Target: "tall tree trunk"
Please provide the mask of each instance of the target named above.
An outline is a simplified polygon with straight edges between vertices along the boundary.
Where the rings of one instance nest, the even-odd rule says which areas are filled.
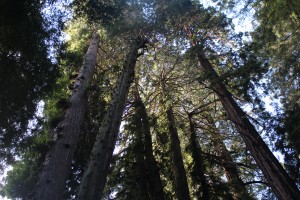
[[[204,172],[205,172],[205,166],[203,161],[202,150],[198,141],[197,140],[195,126],[192,120],[192,115],[191,112],[188,116],[189,119],[190,133],[191,134],[190,139],[191,144],[192,156],[194,163],[194,168],[195,180],[201,184],[202,195],[198,195],[200,199],[207,200],[211,199],[210,198],[210,193],[209,186],[208,186]]]
[[[166,88],[166,72],[164,68],[162,69],[160,76],[160,84],[162,95],[162,99],[160,100],[164,103],[162,105],[166,111],[167,117],[168,126],[170,141],[171,150],[172,170],[174,178],[175,186],[175,192],[178,200],[190,200],[190,196],[189,191],[187,180],[186,173],[181,152],[180,140],[179,139],[174,115],[172,106],[170,100],[172,98],[168,92]]]
[[[276,158],[262,139],[254,127],[248,119],[246,115],[234,100],[231,93],[227,89],[216,72],[213,68],[211,64],[200,52],[197,56],[200,68],[211,78],[211,88],[215,91],[224,107],[229,118],[235,125],[246,145],[249,150],[254,158],[257,164],[262,171],[264,175],[277,197],[282,200],[291,200],[300,199],[300,193],[294,182],[291,179]]]
[[[123,69],[113,93],[112,99],[108,111],[103,120],[98,134],[95,142],[87,169],[86,169],[81,182],[78,195],[78,199],[87,200],[100,200],[102,196],[103,191],[106,181],[108,171],[116,141],[119,130],[120,125],[125,104],[130,86],[133,81],[134,77],[134,69],[135,65],[138,55],[138,49],[144,47],[147,41],[143,38],[139,37],[135,41],[130,47],[130,51],[127,55],[124,62]]]
[[[170,106],[167,110],[167,114],[168,124],[170,139],[171,146],[172,164],[173,172],[175,179],[175,190],[178,200],[190,200],[190,198],[187,180],[186,173],[183,162],[181,151],[180,143],[177,130],[172,106]]]
[[[140,116],[141,116],[141,128],[144,134],[144,147],[145,155],[146,169],[148,173],[148,189],[150,197],[151,200],[162,200],[164,199],[164,195],[163,186],[160,177],[159,170],[157,166],[157,163],[153,154],[152,140],[151,137],[149,120],[147,112],[144,104],[140,97],[137,87],[135,93],[136,93],[135,97],[138,111]]]
[[[137,105],[136,110],[134,115],[135,133],[136,139],[134,149],[134,153],[136,160],[136,164],[135,162],[136,168],[137,190],[139,196],[137,198],[142,200],[146,200],[150,199],[149,193],[148,190],[148,183],[146,166],[146,162],[144,154],[145,154],[144,144],[143,140],[144,136],[143,123],[141,119],[142,117],[139,111],[139,107]]]
[[[66,187],[66,183],[70,170],[72,161],[78,140],[86,108],[86,89],[92,77],[96,63],[96,59],[99,41],[99,36],[94,33],[87,52],[84,58],[83,65],[75,82],[71,97],[70,98],[70,106],[67,110],[63,120],[62,121],[59,126],[58,134],[59,138],[51,148],[47,154],[43,169],[41,173],[39,181],[38,181],[34,199],[39,200],[62,200]]]

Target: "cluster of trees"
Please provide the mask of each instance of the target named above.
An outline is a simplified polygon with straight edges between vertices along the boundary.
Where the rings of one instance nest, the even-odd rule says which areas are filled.
[[[55,7],[56,1],[27,0],[20,2],[6,0],[1,2],[0,35],[0,88],[0,144],[1,168],[12,166],[2,187],[2,195],[11,198],[46,200],[77,199],[180,199],[275,199],[290,200],[299,199],[300,170],[299,99],[299,17],[300,3],[295,0],[279,0],[275,2],[250,0],[240,1],[216,0],[216,7],[204,8],[200,1],[186,0],[126,0],[110,1],[94,0],[74,1],[65,8],[71,9],[72,19],[65,22],[64,14],[53,8],[51,17],[44,10]],[[257,25],[251,34],[251,40],[243,41],[243,33],[235,33],[231,20],[224,13],[237,11],[238,16],[254,10]],[[276,113],[267,113],[258,90],[281,100]],[[284,164],[278,161],[271,150],[279,150],[284,157]],[[67,34],[68,41],[59,41],[61,29]],[[43,115],[39,114],[42,104]],[[250,109],[242,110],[245,105]]]

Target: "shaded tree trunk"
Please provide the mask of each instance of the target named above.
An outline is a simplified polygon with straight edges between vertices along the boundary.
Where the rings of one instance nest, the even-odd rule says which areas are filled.
[[[167,110],[167,115],[169,132],[170,138],[171,148],[172,160],[172,164],[173,172],[175,180],[175,190],[178,200],[190,200],[190,198],[187,180],[186,173],[183,162],[181,151],[180,143],[177,130],[175,123],[175,120],[172,106],[170,106]]]
[[[150,197],[151,200],[162,200],[164,199],[164,195],[163,186],[160,177],[159,170],[157,166],[157,163],[153,154],[152,140],[150,131],[150,127],[148,115],[144,104],[140,97],[139,93],[137,88],[136,87],[135,96],[138,111],[141,118],[141,128],[144,134],[144,150],[148,182],[148,189]]]
[[[166,110],[167,118],[169,135],[170,139],[172,167],[173,177],[174,175],[175,191],[178,200],[190,200],[190,196],[189,191],[187,180],[186,173],[181,152],[180,140],[179,139],[174,115],[173,108],[170,101],[171,97],[166,88],[166,75],[167,75],[165,70],[164,68],[161,72],[159,81],[162,95],[162,100],[161,98],[162,106]]]
[[[87,168],[84,173],[82,181],[79,188],[78,199],[87,200],[100,200],[102,196],[103,190],[106,182],[107,176],[108,171],[120,126],[122,116],[130,86],[133,81],[134,77],[134,69],[135,65],[138,55],[138,49],[144,47],[147,41],[144,38],[138,37],[131,46],[130,50],[125,59],[122,72],[119,78],[115,89],[114,90],[111,102],[108,110],[103,120],[93,148],[89,163]]]
[[[135,121],[135,133],[136,138],[134,150],[134,154],[136,158],[136,173],[137,185],[138,195],[139,193],[138,199],[145,200],[151,199],[150,198],[148,190],[148,183],[146,166],[144,154],[145,154],[143,138],[144,134],[143,125],[142,119],[141,121],[142,116],[140,114],[138,106],[136,109],[135,117],[134,115]]]
[[[227,89],[216,72],[213,68],[211,64],[203,55],[199,53],[197,57],[199,63],[199,67],[211,78],[211,88],[215,91],[224,107],[227,114],[229,118],[235,125],[246,145],[250,152],[254,158],[257,164],[262,171],[264,175],[277,197],[282,200],[291,200],[300,199],[300,193],[295,184],[288,175],[279,162],[262,139],[254,127],[248,119],[246,115],[234,100],[231,93]]]
[[[192,120],[192,113],[188,114],[190,130],[190,140],[191,144],[192,156],[194,163],[193,176],[196,182],[200,182],[201,185],[202,195],[198,194],[199,199],[208,200],[210,199],[210,193],[209,186],[207,183],[205,175],[205,166],[203,160],[202,151],[199,143],[197,140],[195,126]]]
[[[80,133],[86,107],[86,92],[88,84],[92,77],[96,63],[97,49],[98,51],[99,36],[94,33],[87,52],[84,58],[83,65],[75,82],[71,97],[70,98],[70,107],[67,109],[64,117],[58,128],[58,138],[47,154],[43,169],[36,187],[35,195],[34,199],[39,200],[62,200],[66,189],[66,183],[70,170],[72,161]]]

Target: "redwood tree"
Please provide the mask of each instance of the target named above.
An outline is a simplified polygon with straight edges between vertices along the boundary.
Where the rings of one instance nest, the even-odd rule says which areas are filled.
[[[150,198],[152,200],[163,200],[164,198],[163,186],[160,177],[159,170],[157,164],[157,163],[153,154],[153,150],[151,134],[150,129],[149,119],[145,105],[142,100],[139,94],[137,83],[135,85],[135,103],[137,107],[137,116],[139,116],[139,118],[140,128],[143,134],[144,142],[144,151],[143,149],[145,156],[145,164],[147,171],[148,187]]]
[[[83,122],[86,105],[86,91],[93,74],[94,69],[96,64],[96,60],[99,41],[99,37],[97,34],[93,34],[89,47],[85,56],[84,61],[73,87],[72,94],[70,98],[70,106],[67,110],[63,119],[58,126],[57,133],[58,138],[47,154],[41,174],[35,192],[34,199],[53,200],[59,200],[63,199],[63,196],[66,189],[66,182],[70,171],[71,165],[81,129],[81,126]]]
[[[79,191],[78,195],[78,199],[89,200],[101,199],[103,191],[106,181],[108,171],[119,130],[123,112],[127,98],[130,86],[134,79],[134,70],[138,55],[138,50],[145,47],[147,41],[144,37],[138,36],[132,43],[130,46],[128,54],[127,54],[123,65],[123,69],[120,75],[115,88],[113,92],[112,99],[109,106],[108,110],[103,120],[92,151],[87,169],[86,169],[81,182]]]
[[[244,111],[240,108],[233,98],[231,93],[227,89],[216,72],[211,64],[208,59],[206,59],[202,53],[197,54],[197,59],[199,63],[199,67],[206,73],[207,73],[213,83],[211,87],[215,92],[218,96],[229,118],[235,125],[254,159],[266,178],[272,189],[278,198],[283,200],[286,199],[300,199],[300,193],[298,189],[295,184],[288,175],[282,166],[270,150],[248,118]]]

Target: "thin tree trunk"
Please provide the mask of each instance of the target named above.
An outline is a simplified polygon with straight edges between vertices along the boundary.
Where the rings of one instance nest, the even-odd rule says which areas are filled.
[[[201,184],[202,195],[198,195],[200,199],[207,200],[211,199],[210,198],[210,193],[209,186],[208,186],[204,172],[205,172],[205,166],[203,160],[202,151],[199,143],[197,140],[195,128],[195,126],[192,120],[192,114],[190,114],[188,115],[189,119],[190,133],[191,134],[190,138],[192,154],[193,159],[194,163],[195,176],[195,180]]]
[[[171,146],[172,162],[173,173],[175,178],[175,190],[178,200],[190,200],[190,198],[187,180],[186,173],[183,162],[181,151],[180,143],[177,130],[175,123],[175,120],[172,106],[170,106],[167,110],[167,114],[168,124],[170,139]]]
[[[144,134],[145,159],[147,172],[148,172],[148,189],[150,197],[151,200],[162,200],[164,199],[164,195],[163,186],[161,181],[158,166],[157,168],[157,163],[153,154],[152,140],[151,137],[149,120],[147,112],[144,104],[141,99],[137,87],[136,89],[136,95],[135,95],[138,112],[140,113],[141,119],[141,128]]]
[[[86,169],[81,182],[78,195],[78,199],[87,200],[100,200],[102,196],[103,191],[106,181],[108,171],[116,141],[119,130],[120,125],[125,104],[130,86],[133,81],[134,77],[134,69],[135,65],[138,55],[138,49],[144,47],[147,41],[143,38],[139,37],[131,47],[130,51],[127,55],[125,61],[122,72],[120,76],[115,89],[113,95],[108,111],[104,118],[95,142],[87,169]]]
[[[66,189],[66,183],[71,167],[71,165],[78,140],[86,108],[86,89],[92,77],[96,63],[96,59],[99,41],[99,36],[94,33],[87,52],[84,58],[83,65],[75,82],[71,97],[70,98],[70,106],[67,110],[63,120],[59,125],[58,135],[58,139],[46,155],[46,159],[36,188],[34,200],[62,200]]]
[[[213,135],[211,139],[216,149],[216,152],[219,157],[219,161],[221,166],[224,168],[226,177],[230,186],[230,190],[232,191],[233,196],[232,196],[234,200],[244,199],[245,200],[253,200],[253,199],[249,194],[245,185],[241,178],[240,179],[239,171],[236,164],[233,160],[224,143],[222,138],[221,137],[220,133],[218,133],[215,123],[212,117],[210,116],[206,116],[207,120],[211,127],[211,131],[209,132]]]
[[[225,171],[225,175],[228,180],[229,185],[231,190],[233,194],[233,199],[236,200],[242,199],[249,200],[253,200],[253,199],[249,194],[245,185],[239,175],[239,171],[236,164],[233,160],[224,143],[223,140],[218,132],[213,120],[210,116],[206,116],[209,123],[212,128],[211,132],[212,136],[212,139],[211,139],[215,146],[217,155],[219,156],[219,160],[220,164],[224,169]]]
[[[216,139],[214,143],[216,144],[216,149],[218,156],[220,156],[221,161],[220,163],[222,167],[223,167],[225,171],[225,175],[228,180],[231,189],[233,194],[233,199],[236,200],[241,200],[239,199],[248,200],[253,200],[253,199],[249,194],[242,179],[240,178],[239,173],[237,166],[233,161],[231,156],[228,151],[224,143],[220,140],[218,136],[215,136],[219,139]]]
[[[175,185],[175,192],[178,200],[190,200],[190,196],[189,191],[187,180],[186,173],[181,152],[180,140],[179,139],[172,105],[168,105],[171,98],[167,93],[166,86],[166,73],[164,68],[161,72],[160,77],[160,84],[162,95],[162,102],[163,102],[162,106],[165,108],[167,116],[168,126],[170,141],[171,151],[172,169]]]
[[[231,93],[227,90],[225,86],[216,72],[213,68],[211,64],[202,54],[198,54],[197,57],[199,64],[200,68],[205,72],[211,77],[211,88],[215,91],[224,107],[229,118],[235,125],[246,145],[249,150],[254,158],[257,164],[262,171],[264,175],[271,187],[273,191],[279,199],[284,200],[293,200],[300,199],[300,193],[295,184],[288,175],[279,162],[262,139],[254,127],[248,119],[246,115],[234,100]]]

